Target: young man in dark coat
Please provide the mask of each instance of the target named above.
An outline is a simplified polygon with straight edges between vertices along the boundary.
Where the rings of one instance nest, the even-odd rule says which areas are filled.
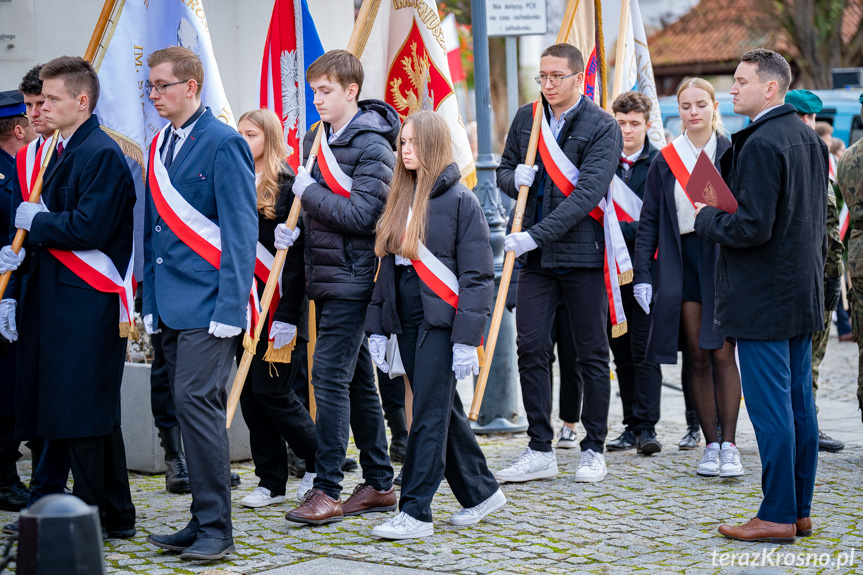
[[[823,328],[824,309],[823,276],[827,244],[826,227],[828,149],[812,130],[797,118],[794,107],[784,101],[791,79],[790,67],[781,55],[762,48],[745,53],[736,71],[732,93],[735,112],[749,117],[753,123],[733,135],[731,152],[721,157],[722,172],[740,206],[733,215],[697,203],[695,232],[721,246],[717,264],[715,328],[736,339],[746,406],[756,432],[762,464],[763,501],[756,517],[741,526],[722,525],[718,530],[727,537],[748,541],[793,542],[795,536],[812,534],[810,512],[818,455],[818,430],[812,387],[811,362],[812,333]]]
[[[584,56],[570,44],[556,44],[543,51],[538,79],[550,133],[568,161],[580,171],[576,184],[555,180],[538,153],[536,170],[524,164],[532,125],[533,105],[522,106],[511,125],[497,176],[501,190],[516,199],[521,185],[530,186],[522,231],[505,237],[505,249],[526,260],[519,272],[516,321],[519,371],[531,442],[510,465],[495,474],[499,481],[524,481],[554,476],[558,471],[556,457],[552,447],[551,394],[548,359],[551,352],[550,330],[559,304],[564,300],[574,331],[575,345],[584,380],[582,419],[587,435],[580,443],[582,454],[575,481],[601,481],[607,473],[603,452],[606,435],[610,393],[608,340],[606,332],[608,306],[603,269],[605,244],[602,224],[589,215],[608,191],[622,152],[621,131],[614,119],[591,100],[581,95],[584,73]],[[568,187],[566,194],[558,184]]]
[[[93,112],[99,96],[99,80],[91,65],[80,58],[60,57],[45,64],[40,72],[45,100],[41,110],[49,130],[60,130],[60,140],[43,179],[42,203],[23,202],[21,187],[28,184],[17,179],[13,194],[14,226],[28,231],[26,256],[21,267],[21,298],[18,313],[19,344],[16,395],[16,431],[19,437],[37,437],[48,440],[34,474],[30,504],[47,494],[63,492],[69,470],[73,471],[75,496],[99,508],[103,529],[108,537],[132,537],[135,533],[135,509],[131,501],[120,421],[120,388],[126,352],[126,337],[118,328],[118,294],[100,291],[90,285],[78,268],[63,256],[71,250],[99,255],[122,279],[132,263],[134,183],[119,147],[101,129]],[[63,338],[58,326],[68,326],[73,337]]]

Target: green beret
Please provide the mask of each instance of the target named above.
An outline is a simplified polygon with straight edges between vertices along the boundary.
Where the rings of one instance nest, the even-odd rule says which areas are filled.
[[[812,114],[820,112],[823,106],[821,99],[815,94],[808,90],[792,90],[787,93],[785,102],[794,106],[798,114]]]
[[[862,92],[859,98],[859,102],[860,100],[861,105],[863,105],[863,94]]]

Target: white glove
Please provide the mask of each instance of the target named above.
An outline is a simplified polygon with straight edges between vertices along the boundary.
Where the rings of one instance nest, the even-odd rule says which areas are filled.
[[[371,357],[376,366],[384,373],[388,373],[388,365],[385,358],[386,351],[386,347],[388,339],[386,336],[374,334],[369,337],[369,349]]]
[[[301,231],[298,226],[291,230],[284,224],[278,224],[275,231],[274,247],[278,250],[283,250],[291,247],[299,236]]]
[[[634,297],[640,307],[644,310],[645,314],[650,314],[650,305],[652,298],[652,285],[648,283],[640,283],[633,286]]]
[[[161,332],[161,329],[154,330],[153,325],[153,314],[148,314],[143,317],[143,321],[146,333],[149,335],[153,335]]]
[[[452,368],[458,381],[472,375],[479,375],[479,362],[477,350],[475,346],[456,343],[453,346],[453,361]]]
[[[236,336],[242,332],[242,328],[220,323],[218,322],[210,321],[208,333],[217,338],[228,338]]]
[[[514,181],[516,188],[520,188],[522,186],[526,186],[530,187],[534,181],[538,166],[529,166],[525,164],[519,164],[514,171]]]
[[[293,341],[297,334],[297,326],[292,324],[277,321],[273,321],[269,334],[270,338],[274,339],[274,349],[278,350],[287,345],[292,341]]]
[[[517,233],[512,233],[505,236],[504,247],[505,251],[514,251],[517,257],[518,257],[527,252],[538,248],[536,241],[532,238],[528,232],[519,232]]]
[[[16,212],[15,219],[15,227],[19,229],[30,230],[32,225],[32,222],[36,214],[46,211],[48,211],[46,207],[40,203],[35,203],[25,202],[20,204]]]
[[[306,188],[311,184],[317,182],[308,172],[304,166],[299,166],[294,183],[292,187],[292,191],[297,198],[301,199]]]
[[[16,312],[16,300],[9,298],[0,301],[0,335],[11,342],[17,341],[18,337],[15,314]]]
[[[0,249],[0,274],[4,274],[9,271],[15,271],[21,264],[25,258],[26,252],[22,246],[18,254],[15,254],[10,244]]]

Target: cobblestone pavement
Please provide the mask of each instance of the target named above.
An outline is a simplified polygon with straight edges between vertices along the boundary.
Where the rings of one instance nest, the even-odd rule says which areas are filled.
[[[217,564],[182,563],[175,554],[158,551],[146,543],[147,533],[177,530],[185,525],[190,497],[166,494],[163,477],[133,475],[131,481],[138,518],[138,535],[131,540],[106,542],[105,551],[109,573],[188,574],[223,575],[233,573],[255,573],[325,557],[451,573],[521,574],[526,573],[740,573],[748,570],[738,565],[747,555],[735,555],[736,566],[728,566],[732,553],[751,554],[767,552],[764,565],[807,560],[807,552],[831,563],[817,567],[781,567],[771,573],[863,573],[863,494],[860,489],[863,466],[863,425],[854,400],[857,356],[855,344],[841,343],[832,337],[822,371],[824,379],[818,401],[822,430],[847,442],[845,451],[820,456],[813,512],[815,535],[788,546],[734,542],[719,536],[716,529],[723,522],[740,523],[754,516],[760,502],[760,468],[755,440],[745,409],[741,410],[738,443],[747,473],[740,479],[699,478],[694,471],[702,451],[678,451],[676,445],[685,428],[681,392],[663,387],[663,418],[656,430],[665,450],[649,458],[631,452],[607,454],[608,478],[597,484],[575,483],[574,476],[579,457],[578,449],[558,452],[560,475],[555,479],[503,486],[509,504],[475,527],[459,529],[448,524],[447,519],[459,507],[445,482],[434,501],[435,534],[423,541],[386,542],[371,538],[369,531],[389,514],[370,514],[322,527],[306,528],[287,523],[283,517],[291,503],[254,510],[241,507],[238,502],[258,484],[250,461],[238,466],[244,484],[233,492],[233,519],[237,553]],[[526,444],[526,434],[479,438],[493,470],[503,466]],[[610,439],[620,433],[621,407],[613,390]],[[854,567],[835,568],[840,553],[854,551]],[[664,367],[665,382],[679,386],[679,368]],[[346,474],[345,497],[360,480],[358,471]],[[14,519],[13,513],[0,512],[2,524]],[[29,475],[29,463],[20,463],[22,474]],[[297,480],[290,480],[289,493],[296,489]]]

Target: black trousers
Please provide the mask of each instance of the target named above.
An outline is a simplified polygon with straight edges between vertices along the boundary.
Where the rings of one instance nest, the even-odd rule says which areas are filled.
[[[628,327],[627,333],[617,338],[611,338],[611,324],[609,319],[606,326],[618,380],[624,416],[623,422],[626,428],[637,433],[646,430],[653,430],[660,417],[660,405],[662,377],[660,364],[644,362],[650,329],[651,319],[634,299],[632,283],[620,286],[621,296]]]
[[[151,409],[157,428],[169,428],[179,425],[171,391],[170,381],[168,375],[168,368],[166,364],[162,347],[162,333],[157,333],[150,336],[154,353],[154,357],[151,367],[151,375],[150,379],[151,389]]]
[[[419,286],[419,278],[412,267],[397,266],[397,308],[403,332],[398,335],[401,356],[413,394],[413,420],[406,451],[399,507],[401,511],[421,521],[432,522],[431,502],[444,476],[457,500],[465,508],[474,507],[493,495],[499,488],[472,431],[456,388],[456,382],[452,368],[451,329],[431,328],[425,325]]]
[[[135,508],[131,499],[122,432],[118,424],[109,435],[93,437],[45,440],[40,461],[34,472],[31,484],[32,491],[28,507],[46,495],[57,493],[63,493],[70,469],[74,477],[73,494],[88,504],[98,506],[102,527],[108,531],[129,529],[135,526]]]
[[[387,414],[405,407],[405,392],[403,378],[399,377],[390,379],[389,375],[377,369],[377,376],[383,410]]]
[[[239,338],[217,338],[209,334],[207,329],[175,330],[162,324],[162,345],[177,416],[182,433],[192,495],[190,528],[198,532],[198,537],[232,540],[230,485],[230,457],[226,421],[226,407],[227,395],[225,388],[232,366]]]
[[[297,344],[291,355],[291,364],[278,363],[272,365],[262,360],[269,344],[265,332],[259,341],[256,354],[250,367],[250,371],[240,397],[240,403],[244,419],[250,431],[250,445],[256,474],[260,479],[260,486],[267,488],[275,496],[284,495],[289,475],[287,459],[286,441],[300,458],[305,459],[307,472],[315,473],[315,457],[317,446],[314,422],[292,387],[307,359],[306,344]],[[241,360],[244,348],[238,347],[237,362]]]
[[[519,273],[516,320],[519,374],[521,383],[523,402],[528,419],[529,447],[534,450],[548,452],[552,451],[553,429],[551,422],[551,398],[549,360],[552,349],[550,334],[557,309],[561,301],[565,302],[574,335],[574,342],[584,382],[584,389],[581,421],[587,434],[580,444],[582,450],[591,449],[602,454],[607,433],[607,423],[610,395],[610,385],[608,340],[605,329],[608,307],[603,270],[579,268],[562,274],[541,267],[539,250],[534,250]]]
[[[558,307],[551,333],[552,345],[556,345],[560,376],[559,397],[559,416],[562,421],[574,424],[580,420],[584,385],[583,378],[578,363],[578,357],[575,345],[572,327],[565,303],[561,302]],[[549,370],[551,376],[554,357],[552,353],[549,363]],[[550,376],[550,384],[553,388],[553,380]]]

